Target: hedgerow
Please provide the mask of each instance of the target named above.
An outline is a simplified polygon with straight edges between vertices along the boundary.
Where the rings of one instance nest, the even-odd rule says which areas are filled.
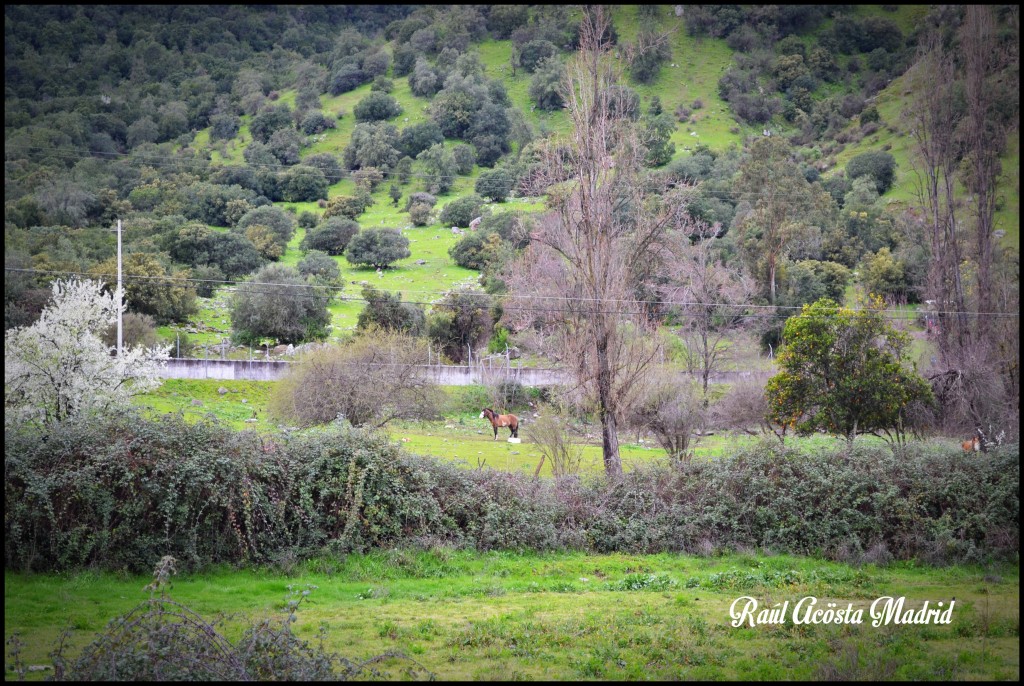
[[[855,561],[916,558],[936,564],[1013,557],[1019,553],[1019,454],[1016,444],[975,456],[915,443],[897,450],[860,443],[848,450],[810,454],[767,441],[726,458],[673,465],[654,462],[613,481],[600,476],[551,480],[487,469],[468,470],[448,462],[406,454],[385,436],[336,423],[324,428],[269,436],[229,430],[212,419],[189,424],[176,414],[149,420],[130,413],[101,420],[63,422],[45,434],[8,430],[5,437],[5,563],[8,568],[48,571],[87,567],[143,572],[167,554],[192,570],[215,564],[268,564],[313,556],[400,546],[647,553],[670,551],[705,554],[720,550],[758,549]]]

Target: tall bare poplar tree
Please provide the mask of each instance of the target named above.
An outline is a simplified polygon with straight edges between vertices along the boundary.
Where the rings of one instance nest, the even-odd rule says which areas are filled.
[[[644,151],[628,109],[632,105],[619,86],[620,77],[606,39],[611,24],[608,7],[587,7],[581,25],[580,50],[568,65],[562,95],[573,128],[567,140],[551,142],[546,151],[545,167],[552,211],[538,221],[532,245],[511,269],[507,281],[516,300],[505,307],[505,321],[516,330],[531,326],[548,332],[552,356],[574,372],[578,388],[590,402],[601,424],[604,465],[607,475],[621,475],[618,430],[657,354],[656,343],[646,333],[651,325],[637,296],[638,287],[656,260],[657,239],[667,226],[666,215],[655,207],[655,199],[645,197],[638,175]]]
[[[997,37],[994,6],[966,5],[965,20],[961,31],[965,73],[966,116],[964,121],[965,161],[963,177],[965,185],[973,196],[972,212],[975,223],[974,251],[977,264],[977,306],[980,313],[992,312],[993,305],[994,219],[996,208],[996,184],[1001,171],[999,156],[1005,148],[1007,123],[998,110],[1000,99],[1017,91],[1020,83],[1008,83],[1014,74],[1003,70],[1007,63],[1018,56],[1009,54],[1012,48],[1001,45]],[[980,336],[985,337],[991,332],[990,318],[981,315],[976,325]]]
[[[966,308],[962,278],[959,267],[962,260],[962,249],[958,234],[957,205],[955,194],[955,174],[959,162],[958,147],[955,131],[960,115],[956,108],[954,95],[955,69],[952,56],[944,46],[944,39],[940,27],[932,26],[922,35],[920,42],[920,58],[914,74],[914,103],[907,113],[917,152],[915,163],[919,180],[918,197],[924,210],[932,259],[929,272],[929,292],[937,304],[939,326],[940,348],[947,351],[954,340],[964,346],[967,327],[964,313]]]
[[[920,59],[915,68],[915,100],[907,115],[915,139],[916,165],[930,248],[929,297],[935,300],[938,313],[939,363],[931,377],[943,411],[943,422],[948,429],[971,426],[991,432],[1004,428],[1015,434],[1019,415],[1019,322],[1015,314],[1019,306],[1019,268],[1017,258],[999,260],[995,228],[996,192],[1008,128],[1019,126],[1016,24],[1014,13],[1010,32],[997,32],[994,8],[985,6],[942,7],[920,39]],[[955,33],[946,28],[959,24]]]

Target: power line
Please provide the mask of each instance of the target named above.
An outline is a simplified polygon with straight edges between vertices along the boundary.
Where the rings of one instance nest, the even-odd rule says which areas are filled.
[[[774,316],[771,312],[787,310],[802,310],[803,306],[770,305],[739,303],[609,299],[568,296],[554,296],[511,294],[490,294],[485,292],[454,289],[443,291],[409,289],[391,290],[375,288],[379,292],[389,295],[416,294],[444,296],[454,291],[473,298],[488,299],[508,311],[565,312],[563,307],[530,307],[507,304],[506,300],[545,301],[580,303],[607,303],[629,305],[676,307],[715,307],[754,310],[762,312],[745,316],[764,318]],[[151,280],[178,283],[204,283],[236,286],[236,288],[221,288],[226,292],[239,292],[238,286],[244,286],[247,292],[266,294],[277,293],[279,288],[308,289],[313,292],[294,296],[322,299],[326,297],[314,291],[345,291],[345,286],[335,286],[237,280],[200,279],[183,277],[125,274],[124,279]],[[6,272],[60,275],[95,279],[115,276],[110,274],[4,267]],[[1019,312],[981,312],[928,309],[927,314],[1003,317],[1019,317]],[[900,309],[886,308],[872,311],[892,315],[885,318],[894,321],[916,319],[919,314]],[[649,314],[645,309],[586,310],[590,314]],[[438,300],[400,300],[399,303],[425,306],[437,304]],[[346,295],[341,298],[346,301],[371,302],[368,298]],[[835,310],[868,311],[863,309],[840,306]],[[694,318],[699,314],[682,312],[677,315]]]

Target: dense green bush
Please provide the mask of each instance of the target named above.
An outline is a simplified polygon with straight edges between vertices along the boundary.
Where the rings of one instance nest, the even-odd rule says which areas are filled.
[[[513,185],[513,179],[509,173],[503,169],[496,169],[492,171],[482,173],[478,178],[473,189],[482,197],[488,198],[495,202],[504,202],[508,197]]]
[[[692,461],[673,468],[657,462],[610,482],[600,475],[587,479],[540,480],[495,470],[466,470],[451,463],[403,454],[387,437],[334,424],[324,428],[268,436],[227,430],[212,419],[188,424],[179,415],[150,420],[128,414],[99,421],[68,422],[54,427],[45,440],[36,433],[5,432],[5,563],[8,568],[50,571],[86,567],[149,571],[162,555],[173,555],[190,569],[217,563],[271,562],[289,555],[300,556],[402,545],[445,545],[480,549],[578,550],[639,553],[749,548],[860,561],[868,554],[941,563],[1017,556],[1019,549],[1019,452],[1016,444],[966,458],[956,445],[948,449],[915,444],[896,450],[856,442],[850,451],[804,453],[769,441],[713,461]]]
[[[350,240],[360,230],[357,222],[346,217],[337,216],[327,218],[323,222],[307,232],[300,243],[300,250],[319,250],[333,256],[342,255]]]
[[[485,239],[494,234],[479,232],[472,232],[467,234],[449,248],[449,255],[455,263],[468,269],[483,270],[487,262],[489,255],[488,248],[491,242]]]
[[[236,223],[235,229],[240,233],[251,226],[260,225],[268,227],[274,235],[276,241],[284,247],[291,239],[295,230],[296,220],[282,208],[270,205],[265,205],[248,211]]]
[[[550,111],[560,109],[564,103],[560,90],[565,71],[564,65],[557,56],[553,56],[539,63],[529,85],[528,93],[530,97],[541,110]]]
[[[353,112],[358,122],[371,122],[393,118],[401,114],[402,108],[393,97],[385,93],[374,91],[358,102],[354,108]]]
[[[547,40],[539,39],[525,44],[520,51],[520,63],[524,70],[529,73],[533,73],[539,64],[544,60],[557,55],[558,51],[557,47]]]
[[[238,284],[229,306],[233,338],[239,343],[253,345],[265,338],[275,339],[280,343],[298,343],[325,338],[332,317],[327,309],[331,294],[321,288],[317,288],[294,268],[282,265],[271,264],[264,267],[251,278]]]
[[[480,215],[484,202],[483,198],[474,193],[451,201],[443,207],[439,216],[439,220],[442,225],[467,228],[471,221]]]
[[[426,318],[423,308],[415,303],[403,302],[400,293],[381,291],[367,285],[362,289],[362,297],[366,304],[357,317],[357,329],[362,330],[373,328],[402,332],[415,337],[424,333]]]
[[[411,255],[409,248],[409,239],[396,229],[388,228],[374,229],[368,228],[362,230],[351,238],[347,246],[345,252],[346,259],[352,264],[369,266],[377,268],[386,268],[396,261],[407,258]]]
[[[881,151],[870,151],[853,157],[846,166],[846,174],[850,181],[864,175],[868,175],[875,181],[879,194],[884,195],[893,184],[896,165],[895,158],[889,153]]]
[[[398,150],[404,155],[414,159],[421,152],[436,144],[444,143],[444,137],[436,123],[431,119],[426,121],[410,125],[401,130],[397,144]]]
[[[303,165],[297,165],[290,168],[282,174],[281,189],[284,199],[288,202],[299,202],[314,201],[328,198],[328,188],[330,183],[319,168]]]

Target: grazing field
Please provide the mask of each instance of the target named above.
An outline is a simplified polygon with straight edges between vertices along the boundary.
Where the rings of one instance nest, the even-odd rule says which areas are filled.
[[[534,474],[542,456],[531,432],[532,412],[521,412],[520,444],[508,444],[509,429],[500,428],[496,441],[489,422],[479,417],[480,409],[489,403],[485,388],[478,386],[445,387],[449,403],[440,410],[444,418],[437,421],[394,421],[385,426],[388,434],[408,452],[458,462],[471,469],[486,468]],[[249,429],[261,432],[275,432],[281,428],[265,411],[276,382],[168,379],[157,390],[136,397],[136,405],[149,408],[154,415],[181,411],[187,418],[197,419],[211,414],[236,429]],[[693,439],[692,450],[696,458],[717,458],[750,446],[764,438],[737,432],[724,432]],[[620,448],[624,469],[628,471],[641,464],[667,459],[666,454],[651,435],[621,432]],[[581,447],[580,473],[603,473],[599,427],[592,427],[591,434],[577,435],[574,439]],[[787,443],[806,449],[830,450],[844,443],[844,439],[822,435],[805,437],[787,437]],[[545,459],[538,475],[553,476],[551,464]],[[858,442],[881,443],[880,438],[858,437]]]
[[[168,595],[211,621],[222,613],[231,617],[220,631],[234,641],[246,625],[268,616],[281,616],[288,590],[316,587],[298,609],[294,632],[314,644],[320,627],[326,628],[325,647],[353,660],[394,651],[410,656],[440,679],[478,680],[579,679],[853,680],[1017,680],[1019,676],[1019,565],[959,566],[936,569],[907,563],[857,567],[814,559],[753,553],[716,556],[475,553],[441,548],[428,551],[397,550],[309,561],[283,569],[220,570],[175,576]],[[5,636],[18,633],[25,665],[46,665],[63,627],[73,627],[67,652],[72,658],[114,618],[146,599],[146,577],[84,572],[67,576],[21,574],[5,571]],[[861,624],[821,625],[786,623],[733,628],[729,614],[731,603],[746,595],[764,606],[814,596],[821,607],[830,602],[865,610]],[[956,600],[950,624],[872,626],[867,610],[874,598],[906,596],[907,608]],[[382,666],[391,678],[402,678],[405,662],[391,659]],[[28,679],[41,679],[45,672],[29,672]],[[14,678],[8,656],[7,679]]]

